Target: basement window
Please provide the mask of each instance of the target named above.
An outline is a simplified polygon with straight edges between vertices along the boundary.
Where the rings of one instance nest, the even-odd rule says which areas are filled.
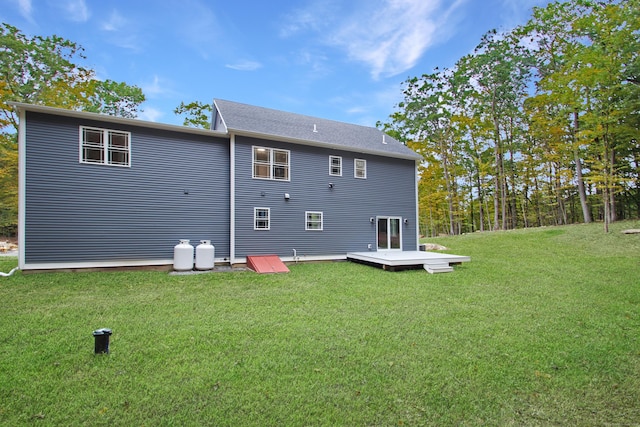
[[[126,167],[130,167],[130,142],[131,136],[129,132],[90,127],[80,126],[80,163],[97,164]]]
[[[289,150],[282,150],[264,147],[253,146],[253,178],[262,179],[278,180],[289,181],[290,159],[290,154]]]
[[[254,210],[254,230],[270,230],[270,208],[263,208],[255,207]]]
[[[305,213],[306,219],[305,226],[305,230],[310,231],[323,231],[323,212],[318,212],[308,211]]]

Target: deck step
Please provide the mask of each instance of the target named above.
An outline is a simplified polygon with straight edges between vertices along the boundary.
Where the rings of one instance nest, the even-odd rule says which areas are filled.
[[[423,266],[425,270],[431,274],[442,273],[452,272],[454,268],[448,265],[450,264],[446,263],[425,263]]]

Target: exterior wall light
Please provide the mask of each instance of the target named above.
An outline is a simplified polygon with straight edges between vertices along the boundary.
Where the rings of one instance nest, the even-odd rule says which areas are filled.
[[[289,200],[290,198],[290,194],[288,193],[284,193],[284,198],[285,200]]]
[[[334,184],[333,183],[329,183],[328,185],[330,189],[334,188]]]
[[[404,220],[404,224],[407,225],[408,224],[408,220],[406,217]]]
[[[370,222],[373,223],[374,223],[375,219],[374,217],[370,217]]]

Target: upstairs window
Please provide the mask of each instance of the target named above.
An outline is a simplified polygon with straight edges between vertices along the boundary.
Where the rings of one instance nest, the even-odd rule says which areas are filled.
[[[306,219],[305,226],[305,230],[310,231],[323,231],[323,212],[316,212],[308,211],[305,213]]]
[[[253,178],[264,179],[289,181],[290,159],[290,152],[287,150],[281,150],[263,147],[259,147],[253,146]]]
[[[367,169],[366,164],[367,166],[366,160],[362,159],[354,159],[354,176],[355,178],[366,179],[367,177]]]
[[[130,133],[121,131],[80,126],[80,163],[86,163],[128,167],[130,166]]]
[[[263,208],[255,207],[254,210],[254,230],[270,230],[270,208]]]
[[[329,175],[334,176],[342,176],[342,157],[336,156],[329,156]]]

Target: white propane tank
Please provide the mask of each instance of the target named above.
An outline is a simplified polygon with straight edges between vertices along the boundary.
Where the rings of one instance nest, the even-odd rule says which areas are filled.
[[[179,271],[188,271],[193,269],[194,259],[194,247],[190,244],[190,240],[180,240],[179,244],[174,247],[174,270]]]
[[[210,240],[201,240],[199,245],[196,247],[195,266],[196,270],[210,270],[214,268],[214,257],[215,249]]]

